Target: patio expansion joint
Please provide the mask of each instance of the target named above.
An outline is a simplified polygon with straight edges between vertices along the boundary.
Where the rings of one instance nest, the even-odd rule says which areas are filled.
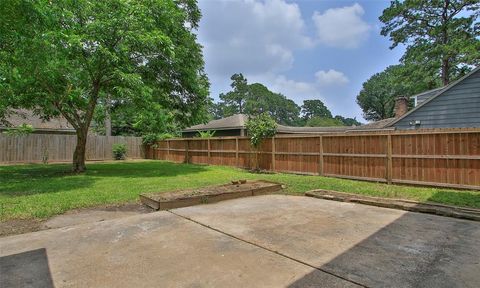
[[[252,245],[256,247],[269,252],[298,263],[309,267],[319,271],[323,272],[332,276],[351,283],[359,286],[368,288],[370,287],[360,283],[349,279],[335,273],[327,270],[323,268],[312,265],[306,262],[283,253],[269,248],[261,245],[257,243],[244,239],[234,235],[198,221],[186,216],[177,213],[171,210],[165,210],[165,211],[183,219],[211,230],[229,237],[247,244]]]

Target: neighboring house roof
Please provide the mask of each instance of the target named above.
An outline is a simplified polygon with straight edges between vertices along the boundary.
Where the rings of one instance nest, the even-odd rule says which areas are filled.
[[[397,118],[393,117],[391,118],[383,119],[378,121],[372,122],[367,124],[354,127],[349,129],[348,131],[353,131],[372,130],[383,130],[388,129],[389,125]]]
[[[415,94],[417,95],[410,96],[410,98],[414,98],[415,100],[415,106],[417,106],[425,101],[431,97],[442,91],[442,90],[446,88],[447,87],[440,87],[431,90],[425,91],[421,93]]]
[[[238,114],[217,120],[213,120],[205,124],[201,124],[192,126],[185,129],[181,132],[207,131],[205,130],[225,130],[240,129],[244,129],[249,116],[242,114]]]
[[[213,130],[222,130],[245,129],[247,120],[248,122],[248,116],[244,114],[237,114],[232,116],[216,120],[212,120],[206,124],[201,124],[192,126],[183,130],[182,132],[191,132]],[[313,134],[337,132],[344,132],[352,127],[345,127],[341,126],[335,127],[294,127],[290,126],[278,125],[277,130],[278,133],[299,134]]]
[[[406,117],[420,109],[435,99],[442,95],[448,91],[452,88],[456,86],[464,80],[478,71],[480,71],[480,66],[474,69],[470,72],[462,77],[456,81],[440,89],[429,98],[405,114],[400,117],[396,118],[393,122],[389,124],[389,126],[393,126],[394,125]]]
[[[344,126],[324,127],[296,127],[290,126],[278,125],[277,128],[277,133],[296,134],[318,134],[325,133],[344,132],[353,127]]]
[[[35,130],[46,131],[52,131],[75,132],[74,128],[70,125],[66,119],[62,117],[53,118],[48,121],[43,120],[39,116],[35,115],[32,111],[23,109],[16,109],[11,112],[6,118],[7,122],[11,125],[9,127],[0,125],[0,128],[6,129],[10,128],[14,128],[25,124],[31,125]]]

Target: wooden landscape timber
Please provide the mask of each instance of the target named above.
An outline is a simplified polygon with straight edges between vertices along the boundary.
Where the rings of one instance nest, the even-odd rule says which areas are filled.
[[[376,197],[328,190],[319,189],[306,192],[305,196],[328,200],[356,203],[380,207],[403,210],[407,211],[431,214],[443,216],[476,221],[480,221],[480,209],[446,205],[430,202],[421,202],[409,200]]]
[[[244,197],[256,196],[269,194],[281,191],[282,189],[282,185],[278,183],[262,180],[249,180],[233,184],[233,183],[223,185],[206,187],[203,188],[177,191],[141,194],[140,199],[142,203],[156,210],[165,210],[184,207],[217,202]]]

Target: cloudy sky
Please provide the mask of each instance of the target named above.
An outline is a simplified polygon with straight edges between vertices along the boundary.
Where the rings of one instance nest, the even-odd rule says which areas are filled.
[[[334,115],[338,114],[363,120],[362,113],[355,100],[363,82],[375,73],[392,64],[396,64],[403,53],[403,48],[389,49],[389,39],[380,35],[381,23],[377,20],[390,1],[373,0],[367,1],[264,0],[199,0],[203,16],[198,33],[200,42],[203,46],[207,73],[211,82],[211,96],[217,101],[219,93],[230,91],[230,76],[235,73],[243,73],[250,83],[259,82],[266,85],[271,91],[279,92],[294,100],[300,105],[307,99],[321,99],[327,105]]]

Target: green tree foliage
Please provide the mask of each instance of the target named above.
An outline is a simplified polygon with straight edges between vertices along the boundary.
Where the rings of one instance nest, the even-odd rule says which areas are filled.
[[[120,143],[116,144],[113,144],[112,149],[113,156],[115,160],[125,160],[127,152],[127,148],[126,144]]]
[[[246,124],[247,133],[250,137],[250,141],[255,150],[255,156],[256,170],[259,170],[258,150],[265,138],[273,137],[276,133],[277,128],[277,124],[273,118],[267,113],[262,113],[253,117],[250,117]]]
[[[308,120],[315,117],[320,118],[331,119],[321,122],[324,123],[332,123],[330,126],[343,125],[361,125],[356,119],[350,118],[345,118],[341,116],[336,116],[337,121],[332,117],[332,113],[328,109],[321,100],[305,100],[301,108],[292,100],[281,94],[270,91],[265,85],[258,83],[248,84],[247,79],[241,74],[234,74],[231,78],[233,91],[220,95],[220,102],[211,104],[209,112],[215,120],[233,115],[242,112],[250,116],[255,116],[266,112],[276,123],[289,126],[305,126]],[[321,123],[316,119],[313,123]],[[303,117],[299,116],[302,111]],[[325,126],[324,124],[319,126]]]
[[[163,106],[158,103],[151,103],[151,107],[136,108],[125,103],[113,103],[110,108],[110,114],[112,125],[112,136],[142,136],[148,134],[174,133],[179,130],[181,125],[176,119],[174,111],[170,110],[166,110]],[[104,105],[97,105],[93,127],[96,133],[103,134],[105,130],[104,123],[105,112],[104,109],[106,109]]]
[[[362,89],[357,97],[357,102],[364,112],[364,118],[368,120],[377,121],[395,116],[394,115],[395,98],[399,96],[409,96],[429,89],[424,82],[416,85],[408,82],[404,76],[405,71],[405,66],[401,65],[396,65],[394,66],[390,66],[382,72],[375,74],[364,83],[363,84]]]
[[[14,128],[10,128],[5,131],[4,133],[8,135],[16,136],[27,135],[33,133],[35,130],[32,125],[26,124],[24,123],[19,126]]]
[[[182,136],[180,134],[170,133],[151,133],[147,134],[144,134],[142,137],[142,143],[145,145],[149,146],[154,146],[154,144],[156,148],[156,142],[159,141],[173,138]]]
[[[248,115],[258,115],[264,113],[268,113],[277,123],[285,125],[295,125],[295,124],[299,117],[300,109],[294,101],[285,97],[284,95],[270,91],[267,87],[259,83],[255,83],[248,86],[249,92],[249,96],[245,105],[245,113]]]
[[[232,91],[228,92],[225,94],[220,94],[220,98],[226,106],[230,107],[232,115],[240,113],[244,113],[244,109],[245,103],[248,98],[248,87],[247,80],[240,72],[239,74],[235,74],[231,76],[232,84],[231,82]]]
[[[266,138],[273,137],[276,133],[277,125],[275,121],[266,113],[262,113],[254,117],[249,118],[246,124],[247,133],[251,138],[251,144],[254,148],[258,149],[262,142]]]
[[[321,100],[315,99],[317,100],[304,100],[301,108],[302,110],[303,118],[308,121],[310,119],[314,117],[332,118],[332,114],[329,110],[324,104]]]
[[[402,1],[394,0],[379,18],[384,24],[381,31],[382,35],[389,36],[392,43],[392,49],[401,44],[407,45],[407,49],[401,61],[410,68],[411,75],[416,79],[430,84],[437,79],[441,79],[442,84],[446,85],[466,72],[472,65],[480,65],[480,25],[478,21],[480,6],[479,0],[408,0]]]
[[[77,143],[73,159],[73,170],[78,172],[85,171],[85,147],[88,131],[98,104],[108,95],[113,102],[126,104],[139,113],[153,107],[154,113],[161,111],[170,111],[178,122],[187,125],[197,121],[206,110],[209,83],[205,74],[201,47],[197,42],[195,31],[201,15],[195,1],[185,0],[158,0],[51,1],[3,0],[0,7],[0,95],[5,98],[0,102],[0,106],[26,108],[47,119],[61,114],[76,129]],[[143,118],[133,120],[140,125],[155,115],[147,115]]]
[[[216,132],[217,131],[211,130],[209,131],[198,131],[198,137],[201,138],[210,138],[214,137],[214,136]]]
[[[221,102],[217,103],[212,102],[209,108],[209,112],[212,118],[215,119],[219,119],[227,117],[225,115],[226,106],[225,103]]]
[[[247,79],[241,74],[235,74],[231,77],[232,81],[232,91],[220,94],[220,102],[210,107],[210,112],[215,119],[219,119],[241,113],[249,115],[258,115],[265,112],[269,114],[277,123],[287,125],[295,125],[299,119],[300,107],[292,100],[281,94],[272,92],[265,86],[259,83],[248,84]]]
[[[307,120],[306,125],[306,126],[311,127],[324,127],[341,126],[345,126],[343,122],[341,120],[333,118],[329,118],[317,116],[315,116]]]
[[[346,118],[339,115],[337,115],[333,118],[342,122],[344,126],[358,126],[362,124],[354,118]]]

